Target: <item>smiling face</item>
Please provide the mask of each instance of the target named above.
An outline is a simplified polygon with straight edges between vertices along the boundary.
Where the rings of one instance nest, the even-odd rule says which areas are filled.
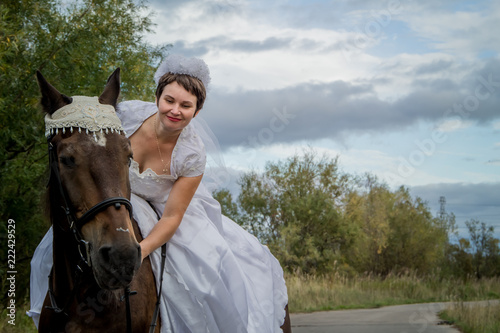
[[[200,111],[203,107],[206,97],[206,89],[201,80],[186,74],[175,74],[168,72],[161,77],[158,83],[155,96],[157,100],[159,100],[166,86],[174,82],[178,84],[197,98],[196,112]]]
[[[180,131],[187,126],[194,117],[196,113],[197,104],[197,100],[196,96],[189,92],[175,81],[165,86],[160,97],[156,102],[159,110],[159,120],[165,130],[175,133]]]

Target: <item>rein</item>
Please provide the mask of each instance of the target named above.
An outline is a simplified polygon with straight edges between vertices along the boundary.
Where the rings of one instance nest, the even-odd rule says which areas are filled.
[[[165,265],[166,259],[166,243],[164,243],[161,248],[161,255],[160,282],[155,309],[150,327],[149,333],[154,333],[159,312],[160,309],[161,299],[163,280],[163,273]],[[150,201],[146,201],[150,206],[157,216],[158,220],[161,218],[154,206]]]
[[[156,302],[155,309],[153,314],[151,323],[149,333],[154,333],[155,329],[157,325],[156,323],[158,318],[160,308],[163,279],[163,273],[161,273],[160,278],[160,284]],[[134,295],[138,293],[135,291],[130,291],[130,287],[126,287],[124,291],[124,295],[121,300],[125,299],[126,307],[127,333],[131,333],[131,316],[129,296]],[[161,264],[161,268],[160,272],[163,272],[165,266],[166,256],[166,243],[164,243],[161,248],[161,255],[162,259]]]

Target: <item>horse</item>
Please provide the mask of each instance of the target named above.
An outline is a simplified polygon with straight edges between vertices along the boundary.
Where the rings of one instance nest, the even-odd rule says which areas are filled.
[[[129,165],[132,155],[130,143],[123,133],[109,130],[87,134],[87,130],[72,128],[62,128],[48,137],[50,173],[47,189],[47,206],[53,232],[53,265],[49,280],[49,290],[45,299],[39,323],[39,332],[148,332],[151,325],[156,333],[160,331],[159,319],[152,323],[157,297],[157,289],[149,258],[145,258],[142,263],[139,243],[142,239],[140,231],[131,214],[132,207],[129,201],[131,192],[128,176]],[[38,71],[37,78],[42,97],[41,103],[44,114],[51,116],[58,110],[73,103],[73,98],[60,93]],[[112,73],[98,100],[100,104],[115,108],[120,91],[120,68]]]

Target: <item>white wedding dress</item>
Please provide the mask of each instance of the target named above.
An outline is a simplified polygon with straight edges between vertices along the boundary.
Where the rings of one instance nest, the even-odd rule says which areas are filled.
[[[162,300],[160,309],[162,332],[208,332],[215,333],[256,332],[254,333],[279,332],[284,320],[287,301],[287,292],[282,269],[279,263],[265,246],[234,222],[221,214],[220,206],[202,182],[195,194],[178,229],[167,245],[167,258],[163,275]],[[134,216],[145,238],[159,219],[147,201],[152,203],[161,216],[163,209],[173,184],[178,177],[192,177],[204,173],[206,158],[203,139],[198,133],[196,118],[182,131],[172,154],[170,175],[158,175],[150,168],[140,173],[138,164],[133,160],[129,172],[132,191],[132,201]],[[31,287],[31,309],[29,314],[37,321],[47,289],[47,278],[51,265],[51,233],[50,230],[35,252],[32,262]],[[119,103],[117,112],[128,136],[132,135],[148,117],[157,112],[156,104],[138,101]],[[160,248],[150,255],[156,279],[159,284],[160,253]]]

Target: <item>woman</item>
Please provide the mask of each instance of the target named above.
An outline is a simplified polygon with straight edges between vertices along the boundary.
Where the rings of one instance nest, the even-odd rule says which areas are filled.
[[[143,258],[150,256],[157,281],[160,276],[160,247],[167,241],[167,258],[163,276],[163,285],[161,306],[162,332],[279,332],[285,318],[285,307],[287,303],[287,294],[282,270],[278,262],[265,246],[235,223],[221,214],[220,206],[201,182],[205,167],[206,158],[203,138],[194,119],[203,107],[207,86],[210,80],[208,68],[201,59],[187,59],[180,56],[169,56],[160,66],[155,76],[157,85],[156,102],[129,101],[118,104],[117,112],[130,139],[134,156],[130,169],[130,178],[134,216],[145,238],[140,244]]]

